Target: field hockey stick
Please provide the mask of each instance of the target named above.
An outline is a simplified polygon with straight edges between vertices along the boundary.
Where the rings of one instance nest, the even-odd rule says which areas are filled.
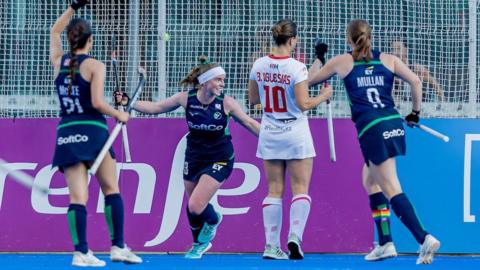
[[[111,58],[112,64],[114,71],[115,83],[116,87],[116,91],[120,91],[119,78],[118,73],[118,69],[116,55],[116,36],[117,35],[113,34],[112,39]],[[125,161],[127,162],[131,162],[131,155],[129,145],[128,133],[126,125],[122,125],[122,135],[123,147],[125,155]],[[119,103],[119,109],[120,111],[124,111],[123,105]]]
[[[49,189],[35,184],[34,182],[34,178],[31,176],[21,171],[15,170],[10,169],[6,164],[8,163],[2,159],[0,159],[0,172],[5,173],[3,174],[8,175],[14,180],[18,183],[30,189],[38,191],[45,195],[49,195]]]
[[[89,171],[90,174],[93,175],[97,172],[98,168],[100,165],[111,146],[118,135],[124,123],[118,122],[108,138],[105,144],[98,155]],[[140,80],[136,90],[134,94],[127,107],[127,112],[130,113],[139,96],[143,89],[145,83],[146,77],[146,72],[143,68],[139,67],[138,71],[140,75]]]
[[[413,128],[418,128],[427,133],[431,135],[444,141],[445,142],[449,142],[449,137],[429,127],[418,123],[412,122],[408,122],[404,119],[403,121],[409,126]]]
[[[327,121],[328,133],[329,143],[330,155],[330,159],[332,162],[336,162],[335,140],[334,137],[333,116],[330,99],[329,101],[329,98],[326,102],[327,112]],[[327,53],[328,49],[328,45],[324,43],[321,42],[320,39],[317,39],[315,45],[315,50],[317,54],[318,59],[322,62],[322,67],[325,63],[325,54]],[[327,81],[326,83],[325,81],[324,86],[328,85]]]

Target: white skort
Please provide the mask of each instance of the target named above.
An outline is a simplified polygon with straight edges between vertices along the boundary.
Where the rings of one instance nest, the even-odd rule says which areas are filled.
[[[262,118],[257,150],[256,155],[259,158],[266,160],[280,160],[303,159],[317,156],[316,155],[307,117],[303,117],[287,123],[269,117],[264,115]]]

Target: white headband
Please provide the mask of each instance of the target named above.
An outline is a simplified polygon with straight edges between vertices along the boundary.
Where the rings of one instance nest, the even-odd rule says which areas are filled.
[[[212,79],[221,75],[226,75],[226,73],[224,69],[222,67],[218,66],[218,67],[213,68],[205,72],[198,77],[198,80],[200,84],[203,84],[208,81]]]

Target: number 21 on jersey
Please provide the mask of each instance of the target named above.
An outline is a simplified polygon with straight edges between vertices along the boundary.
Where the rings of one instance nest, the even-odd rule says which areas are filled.
[[[265,106],[264,111],[267,112],[287,112],[287,105],[285,89],[283,87],[279,86],[275,86],[271,87],[268,85],[264,85],[263,87],[265,94]]]

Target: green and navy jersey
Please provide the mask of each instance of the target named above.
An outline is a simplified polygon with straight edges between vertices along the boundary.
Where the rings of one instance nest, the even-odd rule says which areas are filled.
[[[383,65],[380,59],[381,52],[377,50],[372,50],[373,57],[369,62],[361,61],[355,61],[353,68],[349,74],[343,79],[350,103],[352,118],[356,125],[360,138],[365,128],[381,121],[388,120],[401,117],[394,108],[395,106],[392,94],[395,74]]]
[[[83,54],[77,56],[77,68],[74,75],[75,77],[71,87],[71,92],[69,95],[68,90],[71,78],[70,73],[70,67],[69,67],[71,58],[70,54],[65,54],[61,60],[61,64],[60,71],[55,80],[55,84],[61,108],[61,114],[62,120],[77,119],[104,119],[103,115],[93,107],[91,100],[91,89],[90,82],[87,81],[81,76],[79,68],[83,61],[91,57]]]
[[[223,101],[225,97],[223,93],[215,98],[214,101],[207,105],[202,104],[197,97],[197,90],[193,89],[188,92],[188,97],[186,109],[186,119],[189,130],[187,137],[187,142],[186,157],[190,159],[209,161],[225,161],[233,158],[234,154],[233,146],[230,133],[228,126],[230,116],[225,113]]]

